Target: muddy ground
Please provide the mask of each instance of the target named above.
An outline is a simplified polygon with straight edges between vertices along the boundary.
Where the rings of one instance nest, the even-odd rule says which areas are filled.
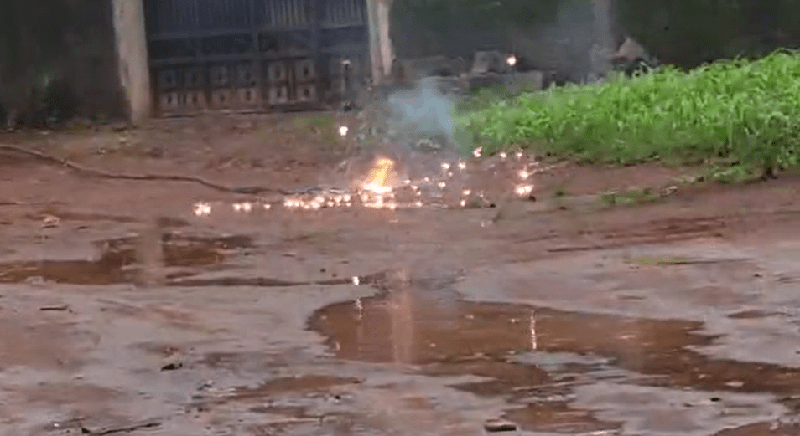
[[[561,166],[534,176],[534,200],[503,201],[496,208],[385,210],[354,208],[234,211],[233,203],[260,200],[254,196],[220,192],[192,183],[97,179],[18,154],[1,153],[0,162],[0,435],[126,434],[141,435],[478,435],[493,431],[532,435],[664,435],[771,436],[800,434],[800,184],[791,173],[771,182],[734,186],[679,184],[674,178],[694,170],[656,167],[596,168]],[[259,185],[286,189],[315,184],[332,173],[348,142],[336,138],[336,118],[326,114],[272,117],[230,117],[161,121],[133,130],[106,127],[65,132],[2,134],[0,142],[43,151],[92,167],[120,173],[190,174],[227,185]],[[624,206],[610,204],[607,190],[668,186],[670,195],[657,201],[637,197]],[[197,201],[214,205],[209,215],[194,215]]]

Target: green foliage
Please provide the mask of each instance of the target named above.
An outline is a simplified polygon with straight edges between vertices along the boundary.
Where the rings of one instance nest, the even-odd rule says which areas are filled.
[[[494,49],[509,50],[508,30],[514,28],[528,28],[554,21],[559,5],[577,0],[394,0],[392,8],[390,29],[394,46],[398,56],[404,58],[411,58],[445,54],[452,57],[460,56],[468,57],[476,50]]]
[[[590,86],[571,85],[542,92],[524,94],[514,99],[498,101],[484,109],[462,113],[462,122],[478,141],[495,148],[535,143],[554,155],[589,162],[608,162],[624,164],[653,160],[687,163],[718,162],[726,158],[728,164],[761,167],[783,168],[797,165],[800,148],[800,54],[793,51],[777,51],[760,60],[735,60],[721,61],[687,72],[667,67],[656,73],[641,75],[632,79],[618,78]]]
[[[743,56],[762,56],[780,47],[796,46],[800,41],[800,6],[796,0],[669,0],[665,1],[639,0],[615,0],[616,19],[622,29],[633,36],[664,62],[691,68],[715,59]]]
[[[45,2],[23,2],[15,0],[0,0],[0,81],[4,86],[0,87],[0,111],[14,109],[24,116],[42,110],[44,106],[56,106],[65,113],[74,102],[68,94],[80,99],[82,104],[92,107],[116,107],[117,97],[110,85],[116,85],[110,78],[115,76],[113,29],[111,23],[111,2],[91,0],[56,0]],[[109,101],[98,101],[98,95],[105,97]],[[59,95],[53,95],[52,89],[60,90]]]
[[[546,17],[552,17],[558,5],[559,0],[532,1],[528,0],[396,0],[393,4],[393,13],[401,20],[407,15],[412,15],[420,27],[439,28],[443,26],[455,25],[481,29],[495,26],[499,23],[506,25],[528,25],[539,21]]]

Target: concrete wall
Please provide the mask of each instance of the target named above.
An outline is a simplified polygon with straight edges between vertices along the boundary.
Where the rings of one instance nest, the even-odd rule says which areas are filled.
[[[14,0],[0,0],[0,85],[0,112],[17,112],[23,119],[33,111],[48,110],[47,106],[53,106],[80,117],[104,119],[122,117],[125,112],[119,85],[111,0],[50,0],[45,8],[38,2],[21,2]],[[54,101],[45,96],[48,81],[57,88],[58,99]]]
[[[39,126],[43,120],[53,116],[70,118],[74,116],[93,119],[126,118],[137,123],[150,116],[151,103],[142,0],[52,0],[47,9],[35,2],[26,3],[7,0],[0,0],[0,74],[0,119],[17,112],[16,121],[24,125]]]
[[[119,80],[123,91],[125,103],[125,111],[130,122],[137,124],[142,122],[151,116],[153,106],[148,67],[147,39],[145,27],[143,0],[112,0],[113,10],[113,21],[115,32]]]
[[[371,74],[373,83],[378,84],[382,83],[391,72],[392,60],[394,56],[392,43],[390,37],[390,16],[393,0],[367,0],[367,8],[369,28],[370,59],[371,67]]]

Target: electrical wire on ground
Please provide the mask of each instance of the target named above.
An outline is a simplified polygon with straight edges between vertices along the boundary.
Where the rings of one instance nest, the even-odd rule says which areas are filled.
[[[92,177],[123,180],[146,181],[161,181],[195,183],[221,192],[244,194],[257,194],[276,193],[284,195],[291,195],[292,191],[260,186],[231,187],[222,185],[194,176],[172,175],[132,174],[119,174],[82,166],[68,160],[59,158],[52,155],[7,144],[0,144],[0,151],[15,153],[31,157],[43,162],[60,165],[81,174]]]

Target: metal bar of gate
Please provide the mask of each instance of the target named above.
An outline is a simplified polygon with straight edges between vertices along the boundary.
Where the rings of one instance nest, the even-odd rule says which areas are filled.
[[[265,93],[263,73],[263,67],[260,55],[259,28],[259,24],[256,19],[256,0],[250,0],[248,1],[250,25],[252,58],[252,72],[254,76],[255,90],[257,94],[258,104],[259,109],[263,108],[264,97]]]
[[[315,74],[314,82],[315,90],[314,96],[318,99],[321,95],[321,88],[322,84],[321,79],[323,71],[322,58],[320,54],[320,29],[322,17],[320,3],[321,5],[321,0],[310,0],[310,19],[311,23],[310,42],[311,53],[314,66]]]

